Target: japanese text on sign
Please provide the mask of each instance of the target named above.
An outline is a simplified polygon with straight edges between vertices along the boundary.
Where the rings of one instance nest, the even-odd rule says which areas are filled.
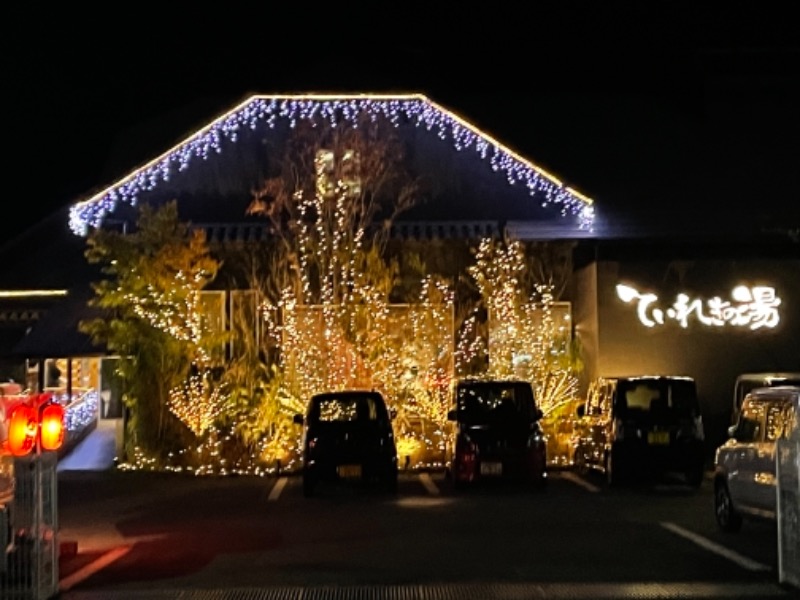
[[[633,303],[636,307],[637,315],[641,323],[648,327],[664,326],[668,319],[679,323],[681,327],[687,328],[692,320],[711,327],[746,327],[752,330],[776,327],[780,321],[778,309],[782,301],[776,294],[774,288],[763,286],[738,286],[733,289],[729,300],[718,297],[707,299],[693,298],[684,293],[679,293],[673,303],[667,308],[663,308],[657,295],[652,293],[643,293],[628,285],[618,284],[616,288],[618,297],[626,303]]]

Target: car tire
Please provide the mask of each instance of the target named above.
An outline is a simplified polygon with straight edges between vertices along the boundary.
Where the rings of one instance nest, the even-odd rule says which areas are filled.
[[[460,480],[457,476],[458,469],[458,465],[454,462],[447,467],[447,476],[451,483],[453,490],[457,491],[461,490],[465,488],[464,482]]]
[[[723,482],[719,482],[715,485],[714,498],[714,505],[716,521],[721,530],[726,532],[733,533],[739,531],[742,525],[742,517],[735,509],[727,485]]]
[[[614,456],[613,450],[606,453],[604,463],[604,469],[605,479],[607,487],[618,487],[623,481],[622,471],[619,458]]]
[[[574,458],[574,468],[576,473],[584,477],[589,474],[589,468],[586,461],[582,451],[576,451]]]

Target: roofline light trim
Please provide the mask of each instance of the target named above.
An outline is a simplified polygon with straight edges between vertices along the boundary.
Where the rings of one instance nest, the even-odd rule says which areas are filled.
[[[509,185],[524,183],[532,197],[543,195],[542,205],[562,204],[562,216],[575,215],[580,219],[580,229],[591,229],[594,217],[593,200],[565,184],[553,174],[528,160],[454,113],[421,94],[352,94],[306,93],[302,94],[252,95],[156,157],[87,199],[76,203],[70,209],[69,226],[76,235],[86,235],[89,226],[98,227],[105,216],[115,208],[118,202],[126,202],[135,207],[139,193],[154,189],[160,182],[168,180],[173,170],[185,170],[193,159],[204,158],[211,152],[221,152],[220,142],[224,139],[236,143],[239,129],[246,126],[254,129],[260,124],[273,128],[277,119],[290,119],[292,128],[298,120],[321,117],[335,121],[337,112],[346,108],[343,119],[349,119],[365,110],[372,110],[383,114],[395,122],[401,116],[419,127],[424,127],[444,140],[449,138],[457,150],[472,149],[496,171],[505,172]]]
[[[0,298],[20,298],[43,297],[63,297],[68,295],[68,290],[0,290]]]

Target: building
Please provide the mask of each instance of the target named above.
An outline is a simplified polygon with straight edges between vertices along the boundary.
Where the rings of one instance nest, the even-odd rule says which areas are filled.
[[[59,359],[67,376],[66,387],[89,385],[116,395],[101,379],[103,351],[81,335],[56,334],[56,329],[79,319],[90,280],[99,274],[83,261],[83,237],[90,227],[133,227],[138,203],[160,204],[176,199],[182,219],[206,230],[210,242],[220,246],[256,242],[270,235],[266,220],[247,213],[255,190],[280,169],[280,155],[294,126],[318,117],[329,123],[383,114],[393,123],[414,174],[426,183],[424,200],[397,217],[391,233],[394,240],[478,240],[483,237],[505,236],[526,241],[568,242],[572,248],[572,275],[561,299],[570,302],[574,334],[581,339],[585,363],[584,384],[599,375],[676,374],[696,377],[711,447],[724,437],[735,376],[744,371],[791,371],[800,369],[800,241],[795,230],[763,231],[754,223],[715,231],[699,221],[654,222],[599,219],[590,195],[567,184],[423,95],[324,95],[251,96],[123,178],[85,197],[3,248],[0,288],[5,290],[0,309],[5,374],[43,386],[46,361]],[[459,272],[466,262],[455,254],[449,268]]]

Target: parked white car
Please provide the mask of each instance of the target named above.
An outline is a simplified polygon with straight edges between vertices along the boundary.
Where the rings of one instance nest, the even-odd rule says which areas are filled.
[[[753,389],[745,397],[735,423],[729,429],[729,439],[716,450],[714,465],[714,499],[716,520],[722,531],[733,532],[740,530],[744,518],[776,520],[777,514],[776,447],[778,440],[796,439],[800,426],[800,386],[777,386]]]
[[[754,389],[762,387],[787,386],[800,386],[800,372],[760,372],[756,373],[743,373],[737,376],[734,386],[732,418],[731,423],[735,423],[738,414],[745,396]]]

